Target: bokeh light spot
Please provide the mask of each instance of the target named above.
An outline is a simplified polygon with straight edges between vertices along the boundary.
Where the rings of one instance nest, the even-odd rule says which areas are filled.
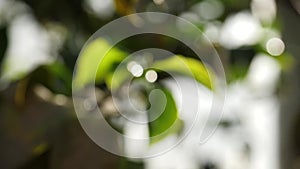
[[[281,39],[277,38],[272,38],[268,40],[266,44],[266,48],[268,53],[274,56],[278,56],[282,54],[284,51],[285,47],[284,43]]]
[[[151,70],[147,71],[147,72],[145,76],[146,80],[151,83],[155,82],[156,81],[158,76],[156,72],[157,71]]]
[[[128,70],[133,76],[138,77],[142,76],[143,72],[143,67],[141,65],[134,61],[131,62],[130,61],[127,65],[127,68]]]

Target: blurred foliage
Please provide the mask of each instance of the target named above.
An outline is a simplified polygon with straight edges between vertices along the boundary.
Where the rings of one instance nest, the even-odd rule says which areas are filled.
[[[103,83],[105,79],[108,74],[114,71],[114,66],[118,65],[123,59],[127,56],[125,52],[121,51],[116,48],[113,47],[107,42],[103,39],[98,39],[88,44],[88,46],[82,52],[80,60],[78,60],[78,62],[77,67],[78,65],[77,71],[75,77],[74,84],[76,88],[80,88],[87,85],[88,84],[93,84],[94,79],[96,82],[96,84],[101,83]]]
[[[173,56],[163,60],[158,61],[151,66],[158,71],[171,72],[173,72],[189,76],[196,80],[201,84],[202,84],[207,87],[207,88],[212,89],[214,88],[212,80],[214,78],[209,76],[213,76],[212,72],[208,73],[208,70],[202,63],[195,59],[191,58],[185,58],[187,57],[176,55],[178,56]]]
[[[95,84],[104,84],[105,81],[107,87],[116,90],[126,81],[127,81],[134,77],[128,71],[125,66],[121,66],[121,70],[116,70],[116,68],[126,56],[126,53],[108,44],[108,42],[99,38],[89,43],[84,49],[81,54],[81,58],[78,60],[74,83],[75,90],[82,88],[93,83],[95,78]],[[173,72],[189,76],[196,79],[200,83],[209,88],[213,87],[211,80],[204,65],[196,59],[188,58],[181,56],[171,56],[170,58],[155,61],[150,67],[154,69],[158,72]],[[174,121],[179,121],[177,115],[177,106],[171,93],[166,89],[157,84],[156,88],[162,89],[166,97],[166,107],[160,116],[149,124],[149,132],[152,144],[162,139],[171,133],[179,131],[182,122],[178,122],[173,127]],[[154,107],[158,104],[162,104],[165,98],[158,97],[154,99],[156,103],[152,103]],[[150,116],[156,116],[158,112],[155,108],[147,114]]]
[[[178,126],[176,125],[179,120],[178,119],[178,112],[176,104],[171,93],[166,89],[161,88],[164,93],[166,97],[166,105],[164,110],[162,113],[157,111],[154,110],[156,109],[152,109],[153,111],[148,112],[149,119],[153,119],[157,116],[157,112],[162,114],[158,116],[158,118],[153,121],[149,123],[149,134],[151,138],[151,142],[155,142],[163,138],[168,134],[174,132],[178,132]],[[163,102],[164,98],[154,98],[156,104],[159,104]],[[156,105],[152,105],[150,106],[154,106]]]
[[[202,0],[196,0],[183,1],[179,0],[166,0],[164,5],[157,5],[151,0],[114,0],[115,9],[112,16],[105,18],[101,18],[87,9],[84,0],[63,0],[59,1],[47,0],[18,0],[10,2],[15,6],[23,4],[43,28],[50,24],[58,24],[67,30],[66,38],[58,52],[58,58],[48,64],[40,65],[24,77],[16,81],[0,84],[0,141],[0,169],[32,169],[36,168],[75,169],[87,168],[91,169],[102,168],[144,168],[143,162],[135,162],[112,155],[106,152],[93,143],[83,131],[78,123],[71,103],[72,87],[72,73],[75,68],[75,62],[84,43],[98,28],[119,17],[136,12],[152,11],[160,11],[178,15],[188,11]],[[81,53],[83,57],[78,61],[77,71],[74,77],[75,87],[80,88],[93,83],[93,72],[96,72],[96,85],[105,91],[119,88],[131,75],[122,64],[119,71],[113,73],[114,70],[127,55],[127,53],[148,47],[153,47],[172,50],[176,55],[169,58],[155,61],[152,65],[159,72],[159,77],[163,77],[162,72],[169,71],[179,74],[194,77],[200,83],[210,89],[214,88],[210,70],[206,69],[203,63],[195,58],[194,54],[183,44],[165,36],[151,35],[147,35],[139,37],[131,37],[114,47],[103,39],[97,39],[91,42]],[[214,47],[217,49],[225,67],[228,81],[230,83],[243,79],[247,73],[250,63],[255,55],[262,52],[267,54],[264,44],[257,44],[245,46],[235,49],[228,49],[215,42]],[[161,116],[149,124],[150,130],[150,136],[156,136],[162,133],[172,125],[171,132],[179,132],[184,125],[178,118],[177,107],[171,92],[162,85],[157,87],[163,90],[167,99],[167,107]],[[203,31],[206,23],[223,22],[230,16],[238,11],[250,9],[250,0],[241,1],[237,0],[222,0],[224,7],[224,13],[214,20],[194,23]],[[8,48],[10,23],[22,9],[11,15],[9,19],[0,26],[0,60],[1,70],[4,66],[2,61]],[[274,57],[281,65],[284,70],[288,70],[293,64],[293,57],[287,53]],[[281,27],[280,21],[276,20],[268,27],[280,31]],[[162,137],[154,138],[153,143],[165,137],[164,133]],[[185,66],[189,67],[191,72],[186,71]]]

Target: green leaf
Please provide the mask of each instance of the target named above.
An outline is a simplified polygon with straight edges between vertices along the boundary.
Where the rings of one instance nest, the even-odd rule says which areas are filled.
[[[201,62],[197,60],[192,58],[188,58],[180,55],[176,55],[166,59],[160,60],[154,63],[152,67],[158,71],[170,72],[177,73],[189,76],[189,77],[193,78],[197,81],[210,89],[213,89],[214,87],[213,83],[210,77],[210,75],[212,75],[207,69]]]
[[[76,73],[74,81],[74,84],[75,88],[80,88],[88,84],[91,84],[95,80],[96,83],[103,83],[107,75],[108,75],[114,70],[114,66],[115,66],[121,62],[127,55],[126,53],[116,48],[111,46],[106,40],[99,38],[88,44],[82,52],[80,57],[78,61]],[[96,77],[94,77],[95,75],[96,73]]]
[[[181,128],[181,122],[179,118],[178,117],[178,112],[176,104],[172,95],[168,90],[164,88],[160,88],[160,89],[165,95],[165,97],[160,97],[154,98],[155,102],[153,106],[158,106],[158,104],[166,103],[164,109],[162,113],[160,112],[153,111],[148,112],[149,119],[154,119],[150,117],[156,117],[157,113],[161,113],[161,114],[158,118],[151,122],[149,122],[149,127],[150,143],[154,143],[164,138],[170,134],[173,133],[178,132]],[[166,99],[166,101],[165,101],[161,99]]]

